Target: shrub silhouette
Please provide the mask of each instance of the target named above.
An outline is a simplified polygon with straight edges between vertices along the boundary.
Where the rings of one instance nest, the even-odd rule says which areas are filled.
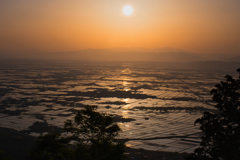
[[[124,151],[125,147],[125,144],[117,141],[114,137],[118,136],[121,130],[117,124],[113,124],[113,116],[103,113],[96,112],[97,106],[85,106],[85,108],[79,111],[72,120],[67,120],[62,131],[67,132],[66,136],[63,136],[59,133],[49,133],[46,135],[39,137],[29,155],[29,159],[44,160],[42,159],[61,160],[61,159],[68,160],[73,160],[77,159],[86,160],[120,160],[125,159]]]
[[[240,160],[240,68],[236,70],[239,72],[239,78],[236,80],[231,77],[230,75],[225,75],[226,81],[216,85],[214,89],[212,89],[211,93],[213,96],[213,100],[217,103],[214,108],[217,108],[218,112],[217,114],[210,113],[208,112],[204,112],[203,116],[194,122],[200,124],[200,128],[204,134],[199,148],[195,149],[194,153],[193,153],[188,156],[184,158],[187,160]]]

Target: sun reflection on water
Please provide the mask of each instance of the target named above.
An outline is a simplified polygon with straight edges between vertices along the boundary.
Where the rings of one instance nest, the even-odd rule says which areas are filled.
[[[128,82],[132,79],[128,78],[124,78],[123,85],[122,83],[123,87],[123,91],[127,91],[126,92],[131,90],[129,86],[130,84],[130,82]]]
[[[124,118],[128,118],[129,112],[128,108],[125,106],[123,107],[122,116]],[[126,107],[126,108],[125,109],[125,107]]]

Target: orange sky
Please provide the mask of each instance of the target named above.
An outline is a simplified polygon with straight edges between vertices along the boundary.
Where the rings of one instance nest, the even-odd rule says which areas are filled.
[[[41,52],[72,51],[90,48],[94,49],[107,48],[162,48],[167,47],[180,49],[193,52],[204,53],[240,53],[240,0],[212,0],[208,1],[204,0],[92,0],[88,1],[84,0],[43,0],[39,1],[31,0],[0,0],[0,51],[5,53],[12,52]],[[125,16],[122,12],[122,8],[127,4],[131,5],[135,11],[132,16]]]

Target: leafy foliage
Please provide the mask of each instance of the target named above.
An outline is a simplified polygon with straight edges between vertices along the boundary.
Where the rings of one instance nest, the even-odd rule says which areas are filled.
[[[103,113],[96,112],[97,106],[86,106],[84,110],[79,111],[76,115],[73,120],[68,120],[65,122],[64,131],[70,132],[72,135],[72,139],[77,141],[78,145],[77,150],[81,151],[83,147],[85,152],[80,155],[86,157],[86,159],[110,159],[115,160],[123,158],[124,149],[125,145],[116,141],[115,136],[116,138],[121,130],[117,124],[113,124],[113,118],[111,115],[107,115]],[[81,152],[76,153],[79,154]]]
[[[214,89],[212,89],[211,94],[213,95],[213,99],[217,104],[214,106],[218,109],[218,113],[216,114],[205,112],[201,118],[196,120],[195,123],[200,123],[200,128],[204,134],[200,145],[201,147],[196,149],[193,153],[186,157],[186,160],[240,160],[240,69],[238,69],[239,75],[239,79],[235,80],[229,75],[225,76],[227,82],[222,82],[216,85]]]
[[[79,111],[72,120],[67,120],[62,131],[67,132],[67,136],[62,136],[58,133],[50,133],[44,136],[40,136],[36,142],[29,156],[29,159],[44,160],[42,159],[57,160],[62,160],[60,159],[69,160],[79,159],[86,160],[118,160],[125,159],[124,152],[125,144],[117,141],[114,137],[118,136],[121,130],[117,124],[113,124],[113,116],[102,113],[96,112],[97,106],[86,106],[84,109]]]

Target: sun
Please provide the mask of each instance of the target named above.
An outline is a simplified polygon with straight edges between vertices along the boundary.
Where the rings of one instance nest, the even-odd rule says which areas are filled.
[[[133,10],[132,6],[129,5],[125,5],[127,6],[124,6],[123,11],[124,14],[128,16],[132,15],[133,11]]]

